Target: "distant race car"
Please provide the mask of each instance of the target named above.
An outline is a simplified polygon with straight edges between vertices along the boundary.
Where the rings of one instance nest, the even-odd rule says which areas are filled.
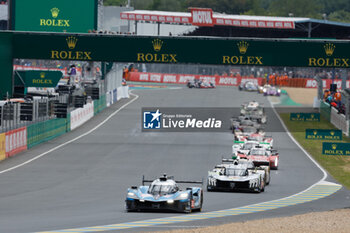
[[[281,92],[281,89],[278,88],[274,86],[269,85],[265,85],[262,90],[265,97],[266,96],[280,96]]]
[[[254,119],[249,116],[245,117],[243,116],[241,116],[237,118],[232,118],[231,121],[231,129],[238,128],[242,126],[251,126],[257,128],[261,128],[261,126],[258,122],[258,121]]]
[[[262,105],[259,103],[255,101],[250,102],[245,104],[242,104],[240,112],[241,115],[244,115],[249,114],[254,111],[257,111],[257,113],[262,114],[264,113],[264,109]]]
[[[278,169],[279,161],[279,155],[276,150],[267,150],[266,148],[262,147],[254,147],[256,148],[252,148],[248,154],[238,153],[237,156],[241,158],[245,158],[249,159],[253,161],[254,165],[259,166],[263,165],[268,166],[272,169],[276,170]]]
[[[207,185],[207,191],[247,191],[260,193],[265,191],[265,178],[266,174],[265,169],[255,169],[254,165],[247,161],[233,160],[227,160],[223,159],[223,163],[219,165],[215,166],[213,170],[208,172]]]
[[[193,79],[195,80],[191,80],[187,82],[187,87],[192,88],[216,88],[215,83],[204,81],[203,81],[199,79]]]
[[[271,147],[270,143],[260,142],[253,140],[249,140],[245,141],[234,141],[234,143],[232,146],[232,153],[233,155],[237,155],[238,153],[247,155],[250,151],[252,149],[256,147],[262,147],[268,149],[272,149],[272,145]]]
[[[179,183],[203,184],[203,181],[175,181],[172,177],[168,177],[166,175],[154,180],[148,180],[142,179],[142,186],[136,187],[132,187],[127,190],[126,205],[126,209],[128,212],[131,211],[152,210],[157,211],[163,210],[189,213],[195,210],[201,211],[203,203],[203,191],[201,187],[189,187],[184,190],[180,190],[178,186]],[[148,186],[145,186],[144,183],[152,183]]]
[[[242,90],[247,91],[258,91],[258,85],[255,83],[251,81],[247,81],[242,83],[238,86],[238,88],[241,92]]]
[[[245,126],[239,125],[238,127],[234,127],[232,130],[233,133],[235,137],[239,137],[243,136],[243,138],[248,138],[248,137],[253,135],[256,134],[263,136],[265,135],[263,128],[259,127],[260,128],[253,126]],[[242,141],[244,140],[240,140],[234,139],[238,141]]]

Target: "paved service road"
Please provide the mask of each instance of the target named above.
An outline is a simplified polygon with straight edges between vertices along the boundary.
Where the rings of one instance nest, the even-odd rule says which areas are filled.
[[[174,213],[126,213],[124,203],[127,188],[133,185],[140,185],[142,175],[153,177],[166,173],[178,179],[192,179],[197,180],[207,176],[207,171],[220,162],[222,156],[230,155],[233,137],[230,131],[219,133],[141,133],[141,107],[239,107],[241,103],[251,100],[258,100],[269,106],[267,99],[255,93],[240,92],[235,88],[223,88],[205,90],[184,88],[178,89],[134,90],[139,98],[123,109],[98,129],[87,135],[19,168],[0,174],[0,232],[13,233],[47,231],[122,223],[182,215]],[[268,111],[269,130],[273,130],[274,146],[280,153],[280,169],[272,172],[271,184],[267,187],[265,192],[260,194],[219,192],[205,192],[203,212],[222,210],[283,198],[302,191],[323,178],[324,174],[302,151],[283,130],[280,122],[273,111]],[[349,193],[343,189],[334,195],[313,202],[252,214],[211,219],[204,221],[196,221],[195,225],[208,225],[257,218],[264,216],[270,217],[310,211],[344,207],[344,199]],[[92,128],[123,104],[126,100],[109,108],[80,128],[48,143],[44,144],[6,161],[0,163],[0,171],[22,162],[82,134]],[[158,230],[161,228],[136,228],[127,231]],[[181,225],[192,225],[188,222]],[[168,227],[164,224],[162,230]]]

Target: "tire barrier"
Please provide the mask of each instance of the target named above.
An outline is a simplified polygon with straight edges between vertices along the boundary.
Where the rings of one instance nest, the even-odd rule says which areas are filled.
[[[52,119],[47,121],[41,122],[27,126],[27,138],[28,148],[32,148],[34,146],[44,142],[48,141],[57,137],[69,131],[69,128],[67,128],[67,121],[69,120],[62,118],[58,118],[56,119]]]
[[[0,161],[5,159],[6,157],[6,137],[5,133],[1,133],[0,136]]]
[[[6,157],[10,157],[27,149],[27,127],[23,127],[9,131],[5,133],[6,146],[5,147],[6,153]]]
[[[106,105],[106,101],[104,97],[104,99],[100,98],[99,100],[95,100],[94,102],[85,104],[83,108],[79,108],[75,110],[70,113],[70,130],[73,130],[83,124],[90,119],[95,115],[94,108],[94,103],[97,101],[104,101],[104,105]]]

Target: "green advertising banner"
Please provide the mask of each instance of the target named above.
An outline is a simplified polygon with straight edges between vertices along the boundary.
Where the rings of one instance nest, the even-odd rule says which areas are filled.
[[[319,122],[320,120],[320,113],[290,113],[290,121],[298,121]]]
[[[57,32],[63,32],[86,33],[90,30],[96,29],[97,23],[97,0],[37,0],[33,1],[27,0],[12,0],[12,10],[11,15],[12,25],[12,29],[18,31],[34,31]]]
[[[350,43],[343,41],[328,42],[316,40],[270,40],[248,39],[208,38],[178,37],[154,37],[86,34],[87,35],[49,34],[31,34],[15,33],[14,38],[14,57],[19,58],[62,60],[107,61],[149,63],[180,63],[203,64],[240,65],[263,66],[283,66],[306,67],[335,67],[350,68]]]
[[[305,137],[306,139],[323,140],[342,140],[342,131],[340,130],[321,129],[320,129],[306,129],[305,133]]]
[[[343,155],[350,156],[350,143],[338,143],[324,142],[323,145],[322,149],[322,153],[325,155]]]
[[[17,71],[16,74],[20,78],[24,81],[25,87],[56,87],[63,74],[62,73],[61,71]],[[16,82],[18,82],[17,77],[15,81]]]

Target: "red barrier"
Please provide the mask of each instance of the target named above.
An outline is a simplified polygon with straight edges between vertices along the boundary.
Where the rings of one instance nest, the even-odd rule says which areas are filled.
[[[202,75],[180,74],[168,74],[154,73],[134,72],[130,72],[128,80],[130,81],[143,82],[169,83],[182,84],[186,84],[189,80],[199,79],[208,82],[212,82],[216,85],[223,86],[238,86],[242,82],[251,81],[256,83],[262,86],[262,78],[239,77],[221,76],[217,75],[213,76],[209,75]]]
[[[22,127],[14,130],[9,131],[5,133],[6,141],[6,157],[9,157],[14,155],[18,153],[27,149],[27,129],[26,127]]]
[[[238,86],[242,82],[251,81],[256,83],[262,85],[267,81],[262,78],[241,77],[221,76],[217,75],[213,76],[207,75],[176,74],[149,73],[141,72],[130,72],[129,81],[144,82],[169,83],[182,84],[186,84],[189,80],[198,79],[205,81],[212,82],[219,86]],[[305,88],[317,88],[317,84],[316,80],[312,79],[302,78],[278,78],[269,79],[269,84],[273,85],[277,82],[282,86],[294,87]],[[329,88],[332,80],[326,78],[323,82],[323,88]],[[341,85],[341,80],[338,79],[334,81],[338,88],[342,88]],[[350,80],[347,80],[346,84],[346,88],[350,88]]]

